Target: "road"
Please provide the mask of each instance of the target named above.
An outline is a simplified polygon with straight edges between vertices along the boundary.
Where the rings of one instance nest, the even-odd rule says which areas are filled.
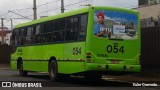
[[[42,82],[42,86],[44,85],[48,85],[48,87],[44,87],[48,89],[55,88],[59,88],[60,86],[62,90],[64,90],[64,87],[67,90],[67,88],[71,87],[75,87],[71,89],[78,89],[83,88],[83,90],[101,90],[114,89],[118,89],[122,90],[127,89],[131,90],[135,88],[137,89],[135,90],[158,90],[158,88],[152,87],[153,88],[149,87],[150,88],[146,87],[131,87],[132,85],[132,83],[130,83],[122,81],[116,81],[111,79],[107,79],[107,78],[100,81],[94,82],[85,81],[83,78],[72,77],[68,79],[55,82],[51,82],[49,79],[48,75],[43,73],[29,73],[29,75],[24,77],[25,76],[19,76],[19,73],[17,71],[5,70],[0,69],[0,81],[10,81],[14,82],[19,81],[25,82],[30,81],[37,83],[35,82]],[[0,88],[0,90],[1,90],[5,88]],[[38,89],[36,90],[40,90],[42,89]],[[23,89],[25,90],[25,88]],[[16,90],[18,90],[17,88]]]

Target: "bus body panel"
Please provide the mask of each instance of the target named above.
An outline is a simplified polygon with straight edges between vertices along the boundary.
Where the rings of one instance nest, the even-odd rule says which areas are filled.
[[[55,18],[49,17],[49,20],[56,19],[60,18],[62,15],[62,18],[76,14],[81,14],[80,12],[84,13],[88,13],[88,19],[86,37],[86,41],[72,42],[61,43],[43,44],[32,46],[17,47],[17,48],[16,52],[11,55],[11,69],[16,71],[17,67],[17,61],[19,57],[21,57],[23,61],[24,65],[23,66],[26,71],[48,72],[48,69],[49,61],[51,57],[55,57],[57,61],[58,67],[58,73],[68,74],[72,74],[81,72],[90,71],[100,71],[104,72],[109,71],[116,71],[135,72],[139,72],[140,70],[139,58],[140,54],[140,26],[139,15],[137,12],[124,9],[113,8],[107,7],[89,7],[89,8],[78,11],[72,12],[71,14],[69,13],[54,17]],[[95,12],[99,10],[100,11],[106,10],[107,11],[113,11],[127,13],[136,15],[138,20],[138,37],[137,39],[129,40],[110,40],[106,38],[104,38],[98,37],[93,34],[94,32],[94,26]],[[15,28],[17,28],[47,21],[47,18],[36,21],[32,21],[34,22],[19,25]],[[107,48],[108,46],[113,49],[111,53],[107,53]],[[87,53],[91,53],[91,57],[87,58]],[[130,30],[129,34],[133,35],[134,34],[132,30]],[[120,49],[123,45],[123,47],[124,52],[120,51]],[[117,53],[112,52],[117,49],[115,48],[119,48],[118,49]],[[120,62],[116,63],[114,63],[118,60]],[[23,51],[24,52],[19,52],[19,51]]]
[[[139,72],[141,67],[140,66],[139,59],[140,61],[140,28],[139,17],[139,13],[138,13],[134,11],[124,10],[112,8],[96,8],[96,7],[90,11],[89,21],[90,21],[88,28],[87,35],[87,44],[86,51],[91,52],[91,62],[87,63],[86,66],[86,70],[109,71],[126,71],[135,72]],[[98,37],[93,34],[95,22],[94,20],[96,16],[95,17],[95,13],[96,11],[103,12],[107,11],[111,13],[114,12],[121,13],[125,14],[129,16],[136,17],[137,20],[135,20],[137,24],[137,30],[138,34],[136,38],[136,39],[129,40],[121,39],[111,39],[100,37]],[[123,51],[120,50],[122,49]]]
[[[59,67],[58,72],[61,73],[68,74],[82,72],[85,70],[85,42],[77,42],[75,43],[64,43],[64,50],[63,57],[64,59],[57,60],[58,64],[58,69]]]
[[[76,43],[72,43],[60,44],[55,44],[38,46],[22,47],[24,48],[18,47],[17,50],[22,50],[22,52],[18,52],[15,54],[17,54],[16,58],[21,57],[22,57],[23,65],[23,69],[27,71],[47,72],[48,72],[48,67],[49,59],[53,57],[56,57],[57,62],[59,70],[58,68],[58,72],[61,73],[68,74],[72,73],[83,72],[84,71],[85,63],[85,42],[80,42]],[[17,62],[15,61],[13,61],[11,65],[12,70],[16,70],[17,67],[16,66]],[[25,53],[25,54],[23,53],[24,51]],[[73,55],[74,54],[76,55]],[[16,64],[13,64],[14,63]]]

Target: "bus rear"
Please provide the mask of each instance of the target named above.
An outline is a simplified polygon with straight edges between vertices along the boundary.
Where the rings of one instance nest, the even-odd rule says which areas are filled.
[[[102,71],[107,72],[105,71],[114,72],[139,72],[140,70],[140,61],[139,63],[140,57],[140,33],[139,16],[138,12],[124,9],[112,8],[96,7],[92,9],[90,16],[88,25],[89,27],[87,32],[86,49],[86,70],[91,71]]]

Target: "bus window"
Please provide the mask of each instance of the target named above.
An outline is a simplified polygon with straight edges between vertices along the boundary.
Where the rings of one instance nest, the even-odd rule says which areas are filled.
[[[79,26],[79,17],[75,17],[77,18],[74,18],[73,28],[78,28]]]
[[[14,46],[12,47],[17,46],[16,34],[16,30],[13,30],[12,34],[11,45]]]
[[[37,25],[36,28],[35,35],[37,35],[41,34],[41,25]]]
[[[46,33],[53,32],[52,29],[53,31],[52,26],[52,22],[46,22],[48,23],[44,23],[44,28],[43,33]]]
[[[28,27],[27,29],[27,33],[26,42],[25,44],[31,44],[32,42],[32,30],[33,28],[32,27]]]
[[[79,29],[79,17],[73,17],[75,18],[70,18],[66,20],[66,29],[65,40],[68,41],[78,40],[78,35],[79,31],[78,33]]]
[[[52,22],[48,22],[44,24],[43,35],[43,41],[46,42],[52,42],[52,38],[53,34],[52,36],[53,32],[52,29],[53,31],[52,26]]]
[[[19,45],[24,45],[26,41],[26,37],[25,39],[26,35],[26,30],[27,29],[23,28],[21,29],[20,30],[20,37],[19,35],[20,40]]]
[[[41,30],[41,25],[36,25],[35,30],[35,43],[41,43],[42,39],[42,35],[41,32],[42,28]]]
[[[52,42],[52,35],[53,37],[52,33],[46,33],[48,34],[43,34],[43,41],[46,42]]]
[[[80,21],[80,27],[79,36],[79,40],[85,40],[86,36],[87,22],[87,14],[83,15],[82,14]]]
[[[53,40],[55,42],[59,42],[64,41],[64,37],[65,23],[65,19],[61,19],[63,20],[59,20],[55,21],[53,27],[54,25],[54,29]]]
[[[54,32],[53,41],[55,42],[64,41],[64,31],[59,31],[61,32]]]
[[[55,31],[64,30],[65,28],[65,19],[61,19],[63,20],[58,20],[54,22],[54,29]]]
[[[32,27],[28,27],[27,30],[27,36],[33,35],[32,34]]]
[[[18,46],[19,44],[19,29],[15,29],[17,30],[14,30],[14,34],[16,34],[12,36],[15,38],[13,38],[15,42],[15,46]]]

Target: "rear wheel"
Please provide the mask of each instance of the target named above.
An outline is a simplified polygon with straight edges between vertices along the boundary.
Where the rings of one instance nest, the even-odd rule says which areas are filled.
[[[58,72],[57,65],[56,61],[54,60],[52,60],[49,65],[49,76],[52,81],[56,81],[57,79]]]
[[[19,68],[18,66],[19,72],[19,74],[22,76],[27,76],[28,72],[23,70],[23,62],[21,61],[19,61],[19,66],[18,64]]]

